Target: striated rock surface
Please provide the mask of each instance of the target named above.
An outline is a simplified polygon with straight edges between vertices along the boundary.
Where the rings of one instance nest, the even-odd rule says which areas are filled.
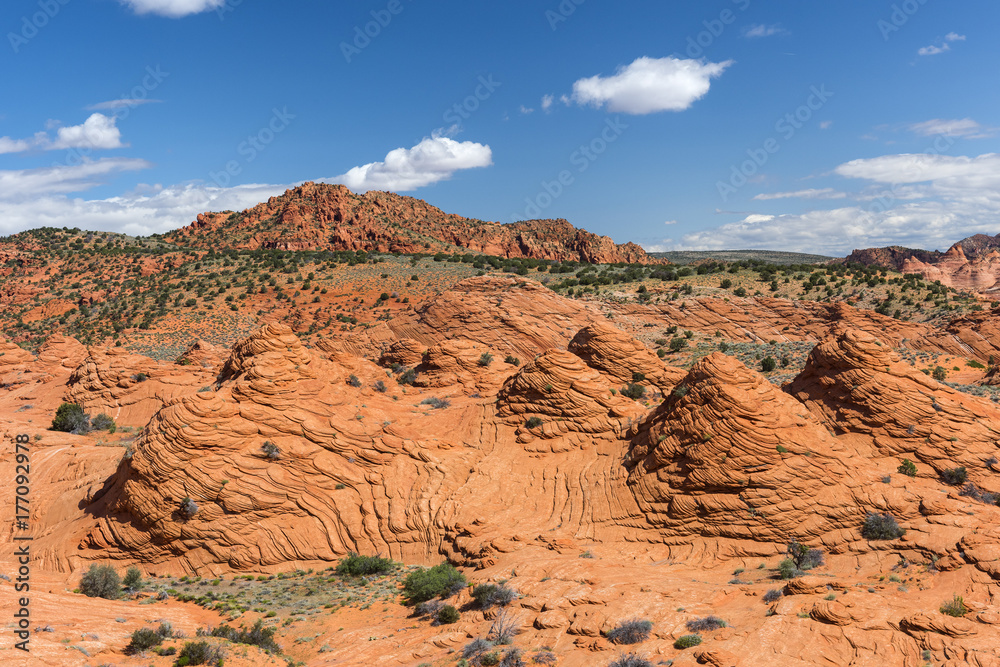
[[[481,387],[500,384],[503,377],[501,368],[505,365],[495,358],[491,350],[487,346],[461,338],[444,341],[428,348],[419,365],[416,369],[418,373],[414,385],[420,387],[450,387],[455,385]]]
[[[344,342],[347,349],[358,355],[380,356],[382,350],[408,338],[428,347],[444,340],[460,337],[491,348],[499,356],[513,355],[523,361],[553,347],[565,347],[582,326],[604,319],[595,307],[560,296],[535,281],[503,276],[483,276],[463,280],[419,309],[403,313],[389,321],[370,328],[362,334]]]
[[[851,330],[814,348],[803,371],[786,389],[832,429],[865,436],[875,455],[897,457],[908,456],[925,465],[918,468],[918,473],[935,477],[945,469],[965,466],[972,481],[992,491],[1000,491],[1000,485],[986,469],[986,461],[1000,454],[1000,411],[991,401],[955,391],[900,361],[898,355],[879,339],[865,332]]]
[[[215,373],[199,366],[184,370],[174,365],[161,364],[144,356],[130,353],[122,348],[91,348],[84,362],[71,373],[64,400],[83,406],[85,411],[93,415],[105,413],[111,416],[119,425],[143,427],[156,412],[174,398],[193,393],[213,382]]]
[[[686,374],[682,369],[668,367],[653,353],[646,347],[620,330],[608,324],[599,323],[586,327],[578,332],[569,343],[568,350],[581,358],[592,367],[598,369],[618,383],[629,383],[633,381],[633,375],[640,372],[645,378],[644,383],[651,383],[666,392],[683,379]]]
[[[917,515],[916,499],[905,493],[885,493],[875,485],[877,469],[842,446],[802,405],[735,359],[716,352],[698,362],[673,395],[656,410],[634,443],[627,462],[630,485],[648,523],[674,539],[678,536],[722,537],[754,543],[779,542],[792,536],[839,546],[858,539],[857,529],[868,510],[890,508],[898,517]]]

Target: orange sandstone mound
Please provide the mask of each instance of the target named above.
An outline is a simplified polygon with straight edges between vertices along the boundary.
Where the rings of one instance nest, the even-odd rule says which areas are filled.
[[[619,383],[632,383],[634,374],[638,373],[665,392],[677,384],[686,375],[683,370],[669,367],[664,364],[646,347],[620,330],[607,324],[600,323],[586,327],[578,332],[569,343],[568,350],[583,359],[589,365],[600,370]]]

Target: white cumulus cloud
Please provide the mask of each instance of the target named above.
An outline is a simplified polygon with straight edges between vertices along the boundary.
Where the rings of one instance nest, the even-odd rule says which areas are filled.
[[[492,166],[492,152],[489,146],[469,141],[459,142],[444,136],[435,136],[423,140],[413,148],[399,148],[389,152],[383,161],[371,163],[353,168],[344,174],[328,179],[321,179],[327,182],[343,184],[355,191],[384,190],[400,192],[410,191],[450,178],[455,172],[466,169]]]
[[[711,79],[719,76],[734,62],[730,60],[719,63],[688,59],[640,57],[629,65],[619,68],[615,75],[604,77],[598,75],[576,81],[573,86],[572,100],[578,104],[606,107],[608,111],[639,115],[665,111],[683,111],[709,92]]]
[[[178,18],[220,8],[224,5],[226,0],[119,0],[123,5],[127,6],[137,14],[154,14],[170,18]]]
[[[120,131],[116,125],[117,118],[94,113],[82,125],[58,128],[55,140],[46,148],[52,150],[75,148],[108,149],[114,149],[123,147]]]

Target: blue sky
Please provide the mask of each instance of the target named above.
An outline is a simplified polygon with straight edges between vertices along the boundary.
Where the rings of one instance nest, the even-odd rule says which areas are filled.
[[[764,248],[843,254],[857,247],[896,244],[943,249],[971,232],[1000,233],[1000,173],[997,69],[1000,5],[984,0],[839,1],[743,0],[672,2],[573,0],[486,2],[383,0],[343,2],[227,0],[9,0],[0,9],[3,99],[0,105],[0,234],[51,224],[147,235],[183,226],[204,210],[242,209],[306,180],[344,183],[356,191],[390,190],[419,197],[449,212],[503,222],[532,217],[563,217],[589,230],[657,250]]]

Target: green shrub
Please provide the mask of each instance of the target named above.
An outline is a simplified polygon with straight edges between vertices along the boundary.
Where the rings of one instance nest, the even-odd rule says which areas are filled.
[[[525,423],[524,426],[529,429],[535,428],[540,426],[543,424],[543,420],[537,416],[529,418]]]
[[[512,355],[507,355],[504,360],[505,363],[515,366],[519,366],[520,360]]]
[[[948,485],[957,486],[964,484],[967,480],[967,471],[965,467],[958,467],[941,471],[940,476],[941,480]]]
[[[801,571],[796,566],[794,560],[788,558],[780,561],[778,568],[778,573],[781,579],[792,579],[801,574]]]
[[[483,352],[478,361],[478,365],[482,367],[487,367],[491,364],[493,359],[493,355],[488,352]]]
[[[397,380],[398,383],[402,385],[413,385],[417,375],[415,370],[411,368],[412,369],[407,369],[401,374]]]
[[[613,643],[618,644],[634,644],[642,642],[648,639],[653,626],[652,621],[635,618],[624,621],[611,630],[607,634],[607,639]]]
[[[91,425],[94,430],[103,431],[107,431],[112,434],[116,432],[117,426],[113,418],[105,413],[99,414],[91,420]]]
[[[775,371],[777,364],[774,358],[770,356],[766,356],[761,362],[761,368],[764,373]]]
[[[212,645],[205,641],[186,642],[180,652],[176,663],[179,667],[183,667],[187,665],[199,665],[222,666],[225,655],[224,649],[220,646],[216,645]]]
[[[348,385],[355,388],[359,388],[363,385],[361,381],[356,375],[352,374],[348,377],[347,383]]]
[[[951,601],[945,602],[940,608],[940,612],[947,615],[955,617],[961,617],[968,613],[969,609],[964,604],[964,598],[956,594]]]
[[[631,653],[621,655],[615,660],[609,663],[608,667],[654,667],[652,663],[636,654]]]
[[[451,565],[446,562],[431,568],[421,568],[410,573],[404,582],[403,594],[409,603],[418,603],[437,597],[448,598],[466,586],[465,576]]]
[[[237,630],[225,624],[211,631],[211,636],[223,638],[235,643],[257,646],[268,653],[280,653],[281,649],[274,639],[277,627],[265,627],[262,620],[258,618],[251,628]]]
[[[646,388],[643,386],[633,382],[624,387],[620,390],[621,394],[631,399],[636,400],[642,399],[645,396]]]
[[[270,441],[266,441],[261,445],[261,450],[265,457],[271,460],[277,460],[280,456],[280,449]]]
[[[676,337],[671,340],[669,344],[669,348],[671,352],[677,352],[687,347],[688,343],[687,339],[680,337]]]
[[[861,530],[861,533],[864,538],[870,540],[892,540],[900,538],[905,534],[905,530],[899,526],[895,518],[887,513],[883,514],[869,513],[866,518]]]
[[[119,599],[121,592],[121,580],[118,574],[111,565],[96,565],[91,566],[83,576],[80,583],[80,591],[89,597],[98,597],[106,599]]]
[[[908,459],[904,458],[897,469],[897,472],[911,477],[915,477],[917,472],[916,466],[913,462]]]
[[[379,556],[364,556],[351,553],[339,562],[336,568],[336,574],[344,576],[357,576],[381,574],[389,573],[395,569],[395,563],[390,559],[383,558]]]
[[[155,630],[151,628],[141,628],[133,632],[129,643],[124,650],[125,655],[134,655],[153,648],[160,645],[164,638]]]
[[[62,403],[57,410],[51,426],[52,430],[77,434],[85,434],[91,430],[90,418],[79,405],[70,403]]]
[[[823,565],[825,561],[823,551],[819,549],[811,549],[794,539],[787,544],[786,551],[787,555],[794,561],[796,567],[801,570],[808,570]]]
[[[678,649],[684,649],[702,644],[702,639],[700,635],[694,634],[689,635],[685,635],[678,638],[674,643],[674,647]]]
[[[135,566],[131,566],[126,569],[126,574],[122,582],[125,587],[134,590],[140,588],[142,584],[142,574],[139,568]]]
[[[697,619],[693,619],[686,622],[686,628],[691,632],[713,631],[722,628],[727,627],[727,623],[722,619],[713,615]]]
[[[494,584],[479,584],[474,587],[471,595],[477,602],[482,609],[488,609],[494,606],[505,606],[509,604],[516,598],[517,594],[515,590],[502,583],[498,585]]]
[[[459,611],[453,605],[444,605],[439,611],[436,617],[438,624],[452,624],[458,621],[460,617]]]
[[[947,376],[947,370],[940,366],[936,366],[932,372],[932,376],[936,381],[942,382],[946,380]]]

